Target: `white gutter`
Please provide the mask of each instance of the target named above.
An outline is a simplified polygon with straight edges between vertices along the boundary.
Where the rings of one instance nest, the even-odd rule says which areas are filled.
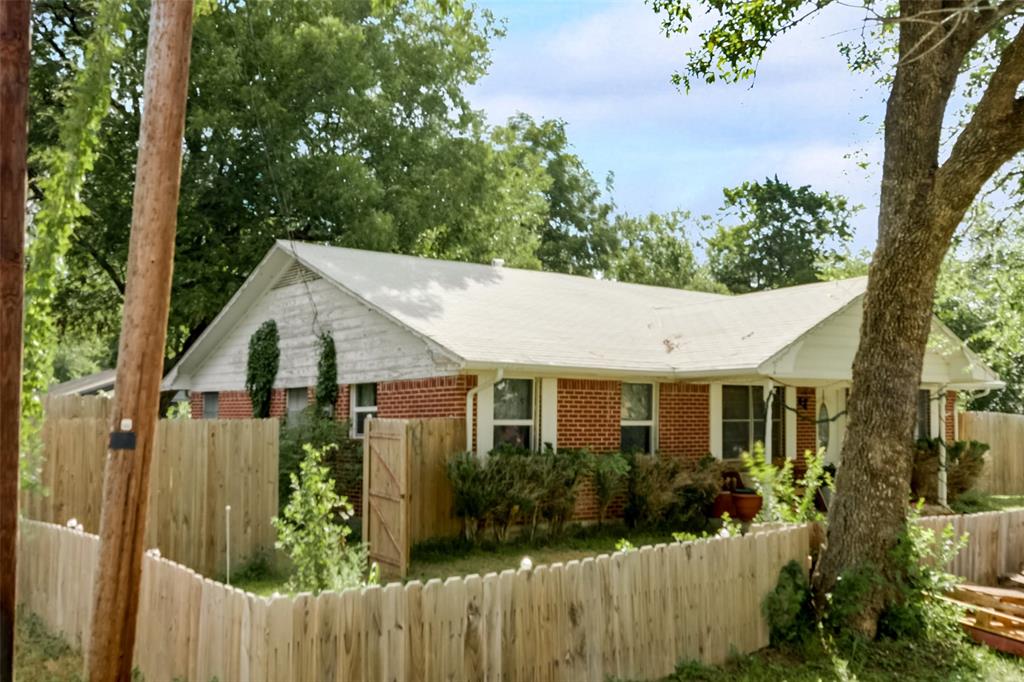
[[[488,385],[481,385],[479,384],[468,391],[466,399],[466,450],[471,453],[474,449],[473,436],[474,429],[473,410],[473,400],[482,388],[491,388],[502,380],[504,376],[504,368],[498,368],[494,379]]]

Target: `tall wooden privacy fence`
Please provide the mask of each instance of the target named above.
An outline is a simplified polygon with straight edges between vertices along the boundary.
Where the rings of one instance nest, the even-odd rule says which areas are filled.
[[[276,534],[269,520],[278,512],[278,419],[260,420],[159,420],[150,478],[150,497],[145,536],[146,548],[158,548],[163,555],[210,576],[223,575],[226,568],[228,527],[225,507],[230,505],[230,555],[234,567],[259,554],[272,552]],[[104,468],[110,429],[107,418],[56,418],[50,415],[43,424],[44,463],[41,480],[46,492],[22,494],[21,509],[28,518],[60,524],[76,518],[90,533],[99,531]]]
[[[43,400],[44,412],[47,418],[98,418],[105,419],[109,417],[112,404],[111,398],[103,396],[86,396],[70,395],[56,396],[46,395]]]
[[[388,576],[404,576],[408,567],[411,545],[430,538],[456,535],[461,527],[452,514],[452,488],[447,477],[447,463],[451,455],[465,448],[465,420],[457,418],[429,418],[412,420],[398,419],[373,419],[368,422],[364,442],[363,473],[363,538],[369,545],[372,560],[377,561]]]
[[[810,526],[797,526],[741,537],[660,546],[548,566],[440,581],[400,583],[336,593],[266,599],[213,582],[167,560],[145,557],[135,662],[147,680],[250,680],[257,682],[359,680],[596,680],[612,675],[634,678],[657,678],[670,673],[681,658],[721,663],[733,652],[746,653],[768,645],[768,631],[760,612],[761,599],[774,585],[781,567],[791,559],[806,564],[811,533]],[[92,536],[28,520],[22,524],[19,600],[73,643],[88,640],[92,584],[98,541]]]
[[[960,415],[960,438],[964,440],[975,440],[987,443],[991,449],[987,454],[985,467],[975,487],[978,490],[992,494],[1024,494],[1024,415],[987,412],[965,412]]]

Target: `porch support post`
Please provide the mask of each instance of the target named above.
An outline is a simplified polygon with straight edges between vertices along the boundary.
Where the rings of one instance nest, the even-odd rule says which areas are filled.
[[[939,435],[942,439],[942,444],[939,450],[940,466],[939,466],[937,491],[938,503],[942,506],[947,506],[947,456],[945,436],[946,403],[947,397],[946,392],[942,392],[939,398]]]
[[[765,407],[765,431],[764,454],[765,460],[768,464],[772,462],[772,428],[773,426],[772,413],[775,385],[773,381],[769,380],[765,382],[764,389],[766,396],[764,403]]]

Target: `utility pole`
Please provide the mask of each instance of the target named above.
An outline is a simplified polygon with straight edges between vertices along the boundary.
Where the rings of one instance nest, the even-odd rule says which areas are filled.
[[[26,119],[30,54],[30,0],[0,0],[0,682],[10,682],[13,678],[19,475],[19,443],[24,295],[24,250],[27,168],[27,126]]]
[[[145,525],[149,500],[149,478],[162,375],[172,276],[193,9],[193,0],[153,0],[151,7],[139,147],[128,258],[128,271],[117,370],[109,452],[106,460],[100,534],[100,555],[95,581],[91,640],[88,653],[88,672],[91,682],[130,681],[138,609]]]

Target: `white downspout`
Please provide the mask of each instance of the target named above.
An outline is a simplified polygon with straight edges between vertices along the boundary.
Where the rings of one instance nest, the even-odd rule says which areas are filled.
[[[473,400],[481,389],[486,388],[490,388],[501,381],[504,376],[504,372],[503,368],[498,368],[495,377],[489,384],[483,385],[478,384],[467,392],[466,403],[466,451],[470,452],[474,451],[473,432],[474,434],[473,404]]]

